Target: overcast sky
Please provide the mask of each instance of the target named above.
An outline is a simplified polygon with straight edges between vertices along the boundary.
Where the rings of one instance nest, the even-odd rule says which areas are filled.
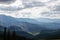
[[[60,19],[60,0],[0,0],[0,15],[3,14],[4,15],[11,16],[17,18],[50,18],[55,19],[53,18],[58,19]]]

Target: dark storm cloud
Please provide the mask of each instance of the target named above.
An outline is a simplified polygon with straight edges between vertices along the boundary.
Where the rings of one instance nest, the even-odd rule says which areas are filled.
[[[4,4],[5,3],[11,3],[17,0],[0,0],[0,3]]]

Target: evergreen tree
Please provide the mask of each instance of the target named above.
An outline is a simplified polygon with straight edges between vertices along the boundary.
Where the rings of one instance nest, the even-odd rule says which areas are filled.
[[[12,40],[16,40],[16,35],[15,28],[12,35]]]
[[[8,31],[7,38],[9,40],[11,39],[10,35],[11,37],[9,29]]]
[[[4,40],[7,40],[7,31],[6,30],[8,29],[4,28]]]

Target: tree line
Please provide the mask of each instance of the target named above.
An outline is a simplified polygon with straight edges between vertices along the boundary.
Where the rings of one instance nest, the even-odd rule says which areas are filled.
[[[0,35],[0,40],[34,40],[29,38],[28,38],[18,35],[16,35],[16,31],[15,30],[11,32],[11,31],[6,28],[4,28],[4,32],[1,34]]]

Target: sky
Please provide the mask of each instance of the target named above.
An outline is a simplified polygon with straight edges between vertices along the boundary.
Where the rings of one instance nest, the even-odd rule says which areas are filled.
[[[47,18],[56,19],[60,19],[60,0],[0,0],[0,15],[4,15],[13,17],[18,18]]]

